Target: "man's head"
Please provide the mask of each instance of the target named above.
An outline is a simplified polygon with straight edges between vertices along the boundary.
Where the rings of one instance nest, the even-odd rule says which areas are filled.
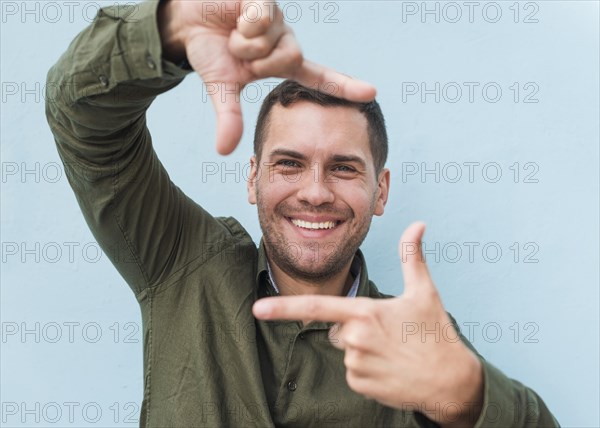
[[[286,107],[302,101],[307,101],[322,106],[345,106],[354,108],[363,114],[367,121],[369,142],[375,168],[377,175],[384,168],[388,153],[388,140],[384,117],[377,101],[362,103],[353,102],[305,87],[291,80],[286,80],[273,89],[263,102],[256,124],[254,139],[254,152],[259,163],[261,158],[263,144],[268,130],[270,113],[274,105],[279,105]]]
[[[388,194],[389,184],[389,171],[383,168],[387,154],[387,138],[383,116],[377,102],[361,104],[343,100],[306,88],[287,80],[273,90],[263,103],[255,132],[255,155],[251,160],[252,169],[248,185],[249,202],[258,204],[259,218],[269,259],[290,276],[318,282],[327,280],[347,266],[368,232],[373,215],[382,215]]]

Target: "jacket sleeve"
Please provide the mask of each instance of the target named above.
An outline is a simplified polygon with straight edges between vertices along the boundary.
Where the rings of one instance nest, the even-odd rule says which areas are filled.
[[[99,244],[138,297],[146,288],[158,285],[193,260],[213,253],[205,250],[228,237],[227,228],[187,197],[172,182],[155,154],[146,122],[146,111],[156,96],[178,85],[189,72],[162,59],[160,38],[157,22],[157,1],[148,1],[136,5],[116,6],[101,9],[93,23],[79,34],[59,60],[50,70],[47,77],[46,115],[70,184],[85,218]]]
[[[516,380],[510,379],[498,369],[484,359],[462,333],[455,319],[448,314],[463,343],[479,357],[482,362],[484,379],[484,396],[481,414],[475,425],[475,428],[508,428],[561,427],[558,423],[537,393]]]

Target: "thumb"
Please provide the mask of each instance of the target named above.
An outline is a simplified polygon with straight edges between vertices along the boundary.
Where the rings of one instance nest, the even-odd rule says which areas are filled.
[[[216,143],[217,152],[222,155],[230,154],[238,145],[242,136],[243,130],[243,125],[242,114],[239,96],[241,89],[237,83],[234,90],[229,91],[229,84],[223,83],[219,83],[220,89],[211,93],[211,100],[216,113],[217,126]]]
[[[422,237],[425,231],[426,224],[422,222],[414,222],[404,232],[400,241],[399,252],[401,260],[405,289],[405,293],[417,290],[424,282],[431,283],[431,281],[425,261],[422,254]]]

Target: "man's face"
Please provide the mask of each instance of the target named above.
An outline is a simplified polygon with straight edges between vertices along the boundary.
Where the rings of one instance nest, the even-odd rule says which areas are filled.
[[[350,261],[368,232],[373,214],[382,216],[388,195],[389,171],[384,169],[376,178],[367,130],[367,119],[357,110],[350,107],[324,107],[305,101],[301,101],[285,108],[278,104],[273,106],[259,164],[255,158],[251,158],[252,172],[248,184],[249,202],[258,206],[259,219],[269,260],[291,276],[307,280],[326,280],[342,270]]]

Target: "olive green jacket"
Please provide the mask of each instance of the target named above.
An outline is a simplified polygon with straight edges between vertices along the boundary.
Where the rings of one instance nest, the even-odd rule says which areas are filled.
[[[156,19],[157,2],[147,2],[131,7],[112,7],[101,10],[94,22],[78,36],[48,74],[47,117],[70,182],[86,220],[95,237],[134,292],[142,311],[144,347],[144,391],[139,425],[145,427],[268,427],[275,426],[364,427],[373,426],[418,427],[436,426],[425,416],[450,410],[439,406],[429,409],[422,403],[406,403],[405,410],[393,409],[362,397],[347,387],[342,352],[330,345],[327,335],[329,323],[268,322],[255,320],[250,309],[257,298],[276,293],[269,282],[265,253],[234,218],[214,218],[174,185],[154,152],[145,114],[155,97],[177,86],[190,71],[161,59],[161,46]],[[477,426],[502,427],[558,426],[538,395],[484,361],[484,408]],[[362,264],[358,295],[385,299],[368,277],[366,265],[359,250]]]

